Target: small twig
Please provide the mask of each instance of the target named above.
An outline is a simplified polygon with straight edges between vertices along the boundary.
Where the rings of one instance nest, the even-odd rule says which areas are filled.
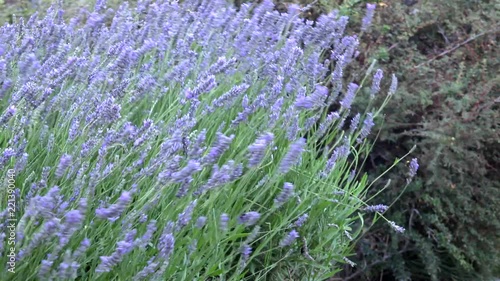
[[[476,35],[468,39],[463,42],[458,44],[452,48],[441,53],[437,55],[429,60],[414,67],[414,68],[418,68],[437,59],[445,55],[454,51],[459,48],[480,37],[494,31],[498,31],[496,27],[492,29],[491,29]]]

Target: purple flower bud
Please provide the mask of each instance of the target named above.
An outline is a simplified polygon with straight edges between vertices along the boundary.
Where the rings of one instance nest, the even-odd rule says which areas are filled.
[[[152,239],[154,234],[157,229],[156,222],[156,220],[151,220],[147,226],[147,229],[143,236],[141,238],[137,238],[134,242],[134,245],[141,249],[145,249],[148,244]]]
[[[196,98],[203,93],[206,93],[213,89],[216,85],[215,78],[215,76],[211,75],[204,80],[198,83],[200,84],[193,90],[188,90],[185,95],[187,100],[188,99],[194,99]]]
[[[229,147],[234,138],[234,134],[228,137],[218,132],[217,135],[217,140],[213,146],[212,147],[209,153],[204,157],[202,161],[204,164],[213,163],[217,161],[218,159]]]
[[[398,86],[398,80],[396,76],[394,75],[396,74],[392,74],[391,84],[390,85],[388,95],[390,96],[394,94],[395,94],[396,91]]]
[[[349,129],[351,133],[354,133],[356,131],[359,124],[360,118],[360,113],[357,114],[352,118],[350,126],[350,129]]]
[[[388,206],[387,205],[379,204],[377,205],[372,205],[364,207],[363,210],[369,212],[375,212],[384,213],[388,208]]]
[[[101,256],[100,258],[101,262],[96,269],[97,273],[107,272],[111,271],[113,267],[120,263],[123,259],[125,255],[132,251],[134,247],[134,237],[137,231],[135,229],[127,233],[124,240],[117,242],[117,247],[115,251],[109,256]]]
[[[261,216],[258,212],[252,211],[244,214],[239,217],[238,221],[240,224],[244,224],[247,226],[251,226],[257,223]]]
[[[172,233],[167,233],[163,235],[162,234],[162,238],[160,238],[159,248],[160,252],[159,256],[167,260],[171,255],[172,254],[174,249],[175,239]]]
[[[308,215],[307,213],[301,216],[293,223],[292,227],[300,228],[307,220],[309,216]]]
[[[130,192],[124,190],[118,200],[118,203],[112,205],[107,208],[98,208],[96,211],[96,216],[99,218],[103,219],[107,219],[110,221],[114,221],[125,209],[130,202],[132,198]]]
[[[66,154],[61,157],[56,171],[55,174],[57,178],[60,178],[68,167],[70,164],[71,166],[72,159],[71,155]]]
[[[146,266],[139,272],[134,276],[133,280],[135,281],[144,280],[150,275],[156,272],[159,266],[159,263],[153,262],[156,256],[155,256],[148,260],[148,261]]]
[[[283,238],[279,245],[281,246],[279,247],[285,247],[291,245],[299,236],[298,232],[295,230],[293,230],[289,232],[286,237]]]
[[[185,208],[183,212],[178,215],[178,219],[177,224],[178,229],[179,229],[187,225],[191,219],[193,211],[197,203],[197,200],[193,200],[195,201],[190,202],[190,204]]]
[[[0,125],[3,124],[4,124],[10,120],[10,118],[14,116],[17,110],[15,106],[13,105],[12,105],[8,107],[6,111],[2,116],[0,119]]]
[[[189,160],[186,167],[185,167],[181,170],[178,172],[172,174],[172,178],[174,181],[179,183],[184,181],[185,179],[189,177],[194,173],[202,170],[201,166],[199,162],[193,160]]]
[[[293,194],[294,187],[292,183],[286,182],[285,181],[283,188],[283,189],[279,195],[277,196],[275,200],[274,200],[277,205],[280,206],[289,200],[289,199]]]
[[[248,260],[252,252],[252,249],[249,245],[245,244],[244,244],[241,249],[242,259],[243,264],[245,264]]]
[[[419,166],[417,158],[413,158],[410,162],[409,169],[408,181],[412,181],[411,180],[417,173]]]
[[[299,138],[297,141],[290,145],[290,148],[288,152],[284,157],[281,162],[279,167],[279,171],[280,173],[284,173],[288,172],[290,168],[298,162],[306,144],[306,140],[303,138]]]
[[[349,110],[351,107],[352,103],[353,103],[356,92],[359,86],[358,85],[354,83],[350,83],[348,87],[347,91],[344,97],[340,103],[343,109],[345,110]]]
[[[260,136],[253,144],[248,147],[249,155],[249,162],[248,166],[250,167],[254,167],[261,163],[265,155],[266,151],[266,149],[271,142],[273,141],[274,137],[275,136],[271,133],[265,133]]]
[[[394,230],[399,233],[404,233],[405,229],[403,227],[396,225],[397,224],[393,221],[389,221],[390,227]]]
[[[220,224],[219,228],[223,231],[227,231],[228,227],[229,218],[228,214],[223,213],[220,217]]]
[[[374,15],[375,7],[376,9],[376,4],[367,3],[366,6],[366,13],[362,20],[361,32],[362,31],[366,31],[369,27],[371,24]]]
[[[207,219],[207,217],[203,216],[201,216],[197,218],[196,224],[195,224],[197,228],[203,228],[205,226]]]
[[[381,69],[377,69],[376,73],[374,75],[371,88],[370,97],[373,98],[380,90],[380,84],[383,77],[383,72]]]
[[[361,129],[360,134],[357,140],[358,143],[360,143],[369,135],[372,128],[375,124],[373,120],[373,113],[368,113],[366,117],[363,122],[363,125]]]

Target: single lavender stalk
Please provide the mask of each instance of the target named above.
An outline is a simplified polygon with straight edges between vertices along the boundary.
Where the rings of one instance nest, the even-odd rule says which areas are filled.
[[[286,173],[293,165],[297,163],[303,151],[306,144],[306,140],[303,138],[299,138],[297,141],[290,145],[290,148],[287,154],[285,155],[280,164],[279,169],[278,169],[280,173]]]
[[[108,219],[109,221],[113,221],[124,211],[127,206],[131,201],[132,200],[131,193],[127,191],[123,191],[118,200],[118,203],[112,205],[107,208],[98,208],[96,211],[96,216],[99,218],[104,219]]]
[[[384,213],[388,208],[388,206],[387,205],[379,204],[377,205],[372,205],[364,207],[363,210],[369,212],[375,212]]]
[[[220,224],[219,228],[223,231],[227,231],[228,227],[229,218],[228,214],[223,213],[220,217]]]
[[[270,143],[272,143],[274,136],[272,133],[265,133],[260,136],[253,144],[248,147],[249,155],[249,162],[248,166],[250,167],[254,167],[261,163],[265,155],[266,149]]]
[[[374,15],[375,7],[376,9],[376,4],[367,3],[366,6],[366,13],[362,20],[361,32],[362,31],[366,31],[369,27],[371,24]]]
[[[288,235],[284,237],[279,244],[280,247],[284,247],[289,246],[298,238],[299,238],[299,235],[297,231],[296,230],[292,230],[287,234]]]
[[[55,173],[56,177],[59,178],[61,177],[67,168],[71,165],[72,159],[71,155],[66,154],[61,157],[59,164]]]
[[[381,69],[377,69],[375,74],[374,74],[371,88],[370,97],[372,99],[374,98],[376,94],[380,91],[380,84],[383,77],[383,72]]]
[[[286,182],[285,181],[283,188],[283,189],[279,195],[278,195],[274,201],[277,206],[280,206],[287,202],[293,195],[293,193],[294,187],[292,183]]]
[[[417,158],[414,158],[410,161],[409,170],[407,181],[408,183],[412,181],[412,180],[415,176],[417,173],[419,166]]]
[[[261,216],[258,212],[252,211],[244,214],[239,217],[238,221],[240,224],[244,224],[246,226],[251,226],[257,223]]]

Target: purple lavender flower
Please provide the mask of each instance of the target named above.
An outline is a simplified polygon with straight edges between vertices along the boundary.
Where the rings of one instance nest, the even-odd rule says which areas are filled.
[[[134,279],[132,280],[137,281],[144,280],[150,275],[157,271],[158,267],[159,267],[159,263],[155,262],[153,262],[155,258],[155,256],[148,260],[148,261],[146,266],[132,278]]]
[[[290,148],[288,152],[284,157],[281,162],[278,170],[279,170],[280,173],[284,173],[288,172],[290,168],[298,162],[306,144],[306,140],[303,138],[299,138],[297,141],[290,145]]]
[[[238,222],[241,224],[245,224],[247,226],[251,226],[257,223],[261,216],[258,212],[252,211],[250,212],[245,213],[238,218]]]
[[[217,140],[213,146],[212,147],[209,153],[203,158],[202,162],[205,164],[212,163],[216,162],[221,155],[228,149],[231,143],[234,138],[234,134],[228,137],[218,132],[217,135]]]
[[[14,149],[10,148],[6,148],[4,151],[0,160],[0,167],[3,167],[12,157],[16,155],[16,153]]]
[[[391,85],[390,83],[389,91],[388,95],[391,96],[396,92],[398,85],[398,80],[396,76],[394,75],[396,74],[392,74]]]
[[[15,106],[13,105],[12,105],[8,107],[6,111],[0,118],[0,125],[4,124],[10,120],[15,114],[17,110]]]
[[[261,163],[265,155],[266,149],[271,142],[273,141],[274,137],[275,136],[271,133],[264,133],[252,144],[248,147],[249,155],[249,162],[248,166],[250,167],[254,167]]]
[[[360,113],[357,114],[352,118],[350,126],[350,132],[353,133],[356,131],[360,120]]]
[[[302,227],[302,225],[306,222],[309,217],[307,213],[305,214],[304,214],[297,219],[292,225],[294,227],[298,228]]]
[[[289,200],[290,198],[293,194],[294,187],[292,183],[286,182],[285,181],[283,188],[283,189],[280,194],[276,197],[274,201],[275,201],[276,205],[280,206]]]
[[[96,272],[100,273],[107,272],[111,271],[113,267],[120,263],[123,259],[125,255],[132,251],[134,247],[134,237],[136,233],[136,229],[134,229],[127,233],[124,240],[117,242],[117,246],[116,251],[111,254],[111,256],[101,256],[100,258],[101,262],[96,269]]]
[[[65,214],[65,218],[64,223],[61,227],[61,230],[59,234],[58,233],[59,239],[59,245],[66,245],[69,241],[70,238],[81,225],[83,221],[84,217],[84,215],[81,210],[71,210]]]
[[[360,134],[357,140],[358,143],[360,143],[369,135],[372,128],[375,124],[373,120],[373,113],[368,113],[363,122],[363,125],[361,129]]]
[[[399,233],[404,233],[405,229],[405,228],[402,227],[397,225],[394,221],[389,221],[389,224],[391,228],[395,231]]]
[[[247,244],[244,244],[241,249],[242,259],[242,263],[245,264],[248,260],[252,252],[252,248]]]
[[[379,204],[377,205],[372,205],[364,207],[363,210],[369,212],[375,212],[384,213],[388,208],[388,206],[387,205]]]
[[[227,231],[228,227],[229,217],[229,215],[224,213],[220,216],[220,222],[219,228],[223,231]]]
[[[105,100],[97,107],[96,111],[97,117],[101,123],[108,124],[108,123],[112,123],[117,120],[121,118],[120,112],[121,108],[121,105],[115,103],[115,98],[111,97]]]
[[[68,167],[71,165],[72,159],[71,155],[65,154],[61,157],[61,158],[56,171],[55,174],[57,178],[60,178]]]
[[[414,178],[417,173],[419,166],[417,158],[413,158],[410,162],[409,167],[409,172],[407,181],[409,182],[410,181]]]
[[[188,90],[185,95],[186,99],[194,99],[196,98],[203,93],[209,92],[211,90],[216,86],[215,77],[216,76],[210,75],[205,80],[201,81],[197,87],[192,90]]]
[[[195,225],[196,227],[201,229],[202,228],[205,226],[207,219],[207,217],[203,216],[199,216],[201,217],[198,217]]]
[[[172,233],[164,233],[160,239],[159,245],[158,247],[161,253],[158,255],[166,260],[173,254],[175,239]]]
[[[375,74],[374,74],[371,88],[370,97],[370,98],[374,98],[374,97],[380,90],[380,84],[383,77],[383,72],[381,69],[377,69]]]
[[[120,215],[131,201],[132,200],[131,193],[127,191],[123,191],[121,195],[118,200],[118,203],[112,205],[107,208],[98,208],[96,211],[96,216],[99,218],[103,219],[107,219],[110,221],[114,221],[116,217],[120,216]]]
[[[193,200],[184,210],[183,212],[178,215],[178,219],[177,224],[178,229],[179,229],[187,225],[191,219],[192,215],[192,214],[197,203],[197,200]]]
[[[314,103],[309,97],[305,96],[298,96],[294,104],[295,108],[300,109],[311,109],[314,105]]]
[[[371,24],[374,15],[375,7],[376,9],[376,4],[367,3],[366,8],[366,13],[362,20],[362,21],[361,31],[366,31],[369,27]]]
[[[153,236],[157,229],[156,222],[156,220],[151,220],[147,226],[146,232],[144,234],[141,238],[136,238],[136,240],[134,242],[134,246],[144,250],[150,241],[152,240]]]
[[[184,181],[185,179],[189,177],[194,173],[202,170],[202,168],[199,162],[194,160],[189,160],[186,167],[185,167],[181,170],[178,172],[172,174],[172,178],[174,181],[179,183]]]
[[[289,246],[298,238],[299,238],[299,235],[297,231],[296,230],[292,230],[281,240],[280,244],[279,242],[280,247],[284,247]]]
[[[353,103],[356,92],[359,86],[358,85],[354,83],[350,83],[348,87],[347,91],[344,97],[340,103],[343,109],[345,110],[349,110],[351,107],[352,103]]]
[[[230,89],[230,90],[214,100],[212,103],[211,108],[208,112],[210,113],[214,111],[215,108],[223,107],[224,106],[228,107],[232,105],[234,101],[238,96],[246,91],[249,87],[249,85],[245,84],[241,84],[243,85],[237,85]]]

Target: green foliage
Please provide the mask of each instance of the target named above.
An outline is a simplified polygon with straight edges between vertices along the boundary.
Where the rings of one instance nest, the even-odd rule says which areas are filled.
[[[500,139],[499,124],[500,78],[498,74],[500,59],[495,49],[499,27],[496,21],[498,10],[492,1],[459,1],[449,2],[423,1],[409,7],[398,1],[386,1],[387,6],[378,6],[376,20],[371,32],[361,42],[375,42],[365,45],[365,52],[361,57],[378,57],[382,68],[397,74],[400,79],[398,93],[387,107],[385,125],[380,129],[379,140],[368,162],[367,170],[383,170],[388,160],[417,144],[416,154],[420,161],[419,179],[410,185],[385,216],[407,227],[406,235],[394,235],[384,226],[373,226],[358,244],[358,263],[360,267],[355,271],[345,270],[344,275],[347,280],[466,280],[489,280],[500,263],[498,252],[500,227],[498,216],[500,212]],[[392,186],[376,200],[388,204],[399,197],[404,177],[392,173]],[[359,69],[363,69],[363,61],[359,61]]]

